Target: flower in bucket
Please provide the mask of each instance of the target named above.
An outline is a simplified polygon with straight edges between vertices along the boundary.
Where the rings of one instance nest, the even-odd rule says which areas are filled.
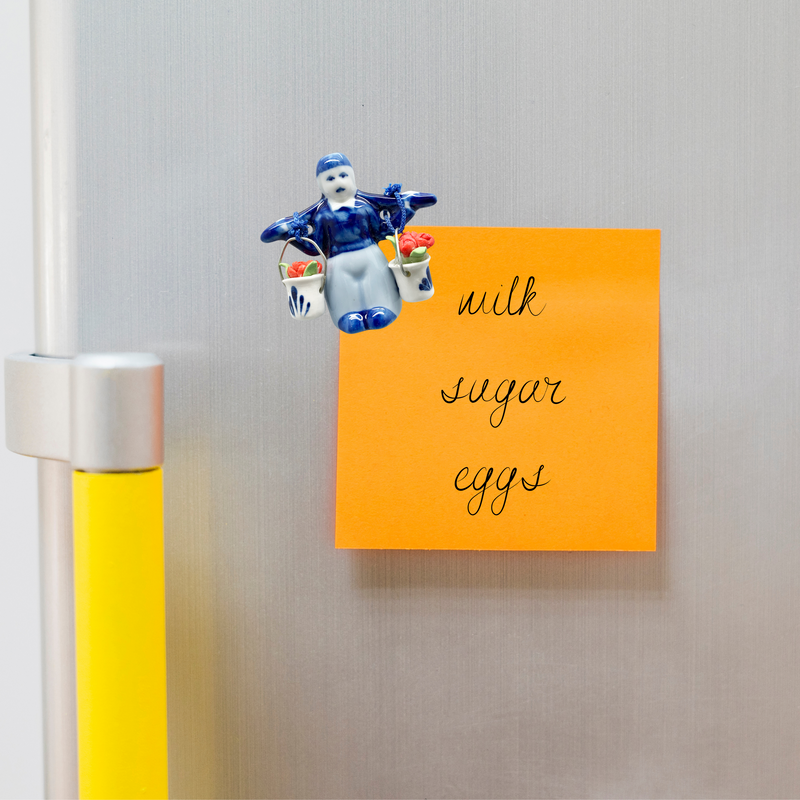
[[[280,267],[284,270],[287,278],[309,277],[321,272],[320,266],[317,260],[313,259],[308,261],[295,261],[290,265],[281,261]]]
[[[411,231],[402,233],[399,238],[399,246],[403,264],[415,263],[426,260],[427,255],[427,250],[434,245],[435,241],[433,237],[426,233],[419,233]],[[388,236],[387,239],[393,242],[395,236]]]

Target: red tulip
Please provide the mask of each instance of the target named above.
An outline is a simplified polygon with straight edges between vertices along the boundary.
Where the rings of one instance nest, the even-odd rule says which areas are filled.
[[[429,248],[434,245],[435,241],[432,236],[426,233],[413,233],[416,239],[417,246]]]
[[[300,261],[296,261],[292,263],[287,272],[287,277],[292,278],[302,277],[306,266],[308,262]]]
[[[403,233],[399,239],[400,251],[404,257],[408,257],[412,251],[417,247],[416,239],[414,233]]]

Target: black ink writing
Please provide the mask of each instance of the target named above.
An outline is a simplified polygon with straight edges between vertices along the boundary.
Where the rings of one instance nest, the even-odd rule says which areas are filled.
[[[515,290],[519,282],[519,277],[515,276],[510,287],[507,300],[501,303],[501,293],[498,292],[490,308],[487,303],[487,295],[486,291],[473,309],[473,305],[476,301],[474,290],[467,299],[462,296],[458,312],[459,316],[466,312],[471,315],[481,312],[485,314],[494,314],[498,316],[505,314],[512,316],[521,316],[526,308],[532,316],[539,316],[544,309],[544,305],[537,311],[533,310],[530,305],[537,293],[532,289],[536,279],[532,276],[528,277],[522,297],[517,308],[512,310],[512,301]]]
[[[490,384],[489,379],[484,379],[479,390],[475,390],[478,382],[474,381],[468,392],[462,385],[465,379],[461,376],[454,386],[452,394],[448,394],[445,390],[441,390],[441,395],[444,402],[448,404],[454,404],[457,400],[466,399],[473,404],[480,401],[497,403],[497,407],[493,409],[489,416],[490,425],[494,428],[498,428],[505,418],[509,402],[517,400],[524,405],[532,399],[537,403],[543,402],[548,396],[552,404],[558,405],[565,401],[566,395],[556,399],[556,393],[561,385],[562,380],[550,381],[549,377],[544,377],[543,383],[538,380],[526,380],[516,393],[517,381],[512,379],[502,379],[493,393],[487,390]]]
[[[541,482],[541,476],[545,465],[541,465],[536,472],[532,482],[527,481],[523,476],[519,482],[514,480],[518,472],[517,468],[504,467],[492,481],[495,472],[492,467],[480,467],[476,472],[471,481],[469,481],[469,467],[461,468],[455,478],[454,485],[457,491],[463,491],[474,490],[467,503],[467,511],[472,516],[476,515],[482,508],[486,491],[495,488],[499,491],[489,504],[489,509],[493,515],[499,516],[505,508],[510,490],[520,485],[525,490],[530,492],[541,486],[546,485],[549,481]]]

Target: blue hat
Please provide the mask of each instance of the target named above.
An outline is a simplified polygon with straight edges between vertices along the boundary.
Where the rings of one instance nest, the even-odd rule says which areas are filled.
[[[340,166],[344,166],[353,167],[347,157],[341,153],[332,153],[321,158],[318,162],[316,169],[316,176],[318,176],[325,171]]]

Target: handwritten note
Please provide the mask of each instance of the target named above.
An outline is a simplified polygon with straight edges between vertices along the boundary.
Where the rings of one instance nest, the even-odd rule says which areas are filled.
[[[425,302],[404,305],[400,318],[385,330],[340,337],[336,544],[339,548],[525,550],[655,550],[658,382],[659,231],[639,230],[426,227],[435,238],[430,267],[436,294]]]

